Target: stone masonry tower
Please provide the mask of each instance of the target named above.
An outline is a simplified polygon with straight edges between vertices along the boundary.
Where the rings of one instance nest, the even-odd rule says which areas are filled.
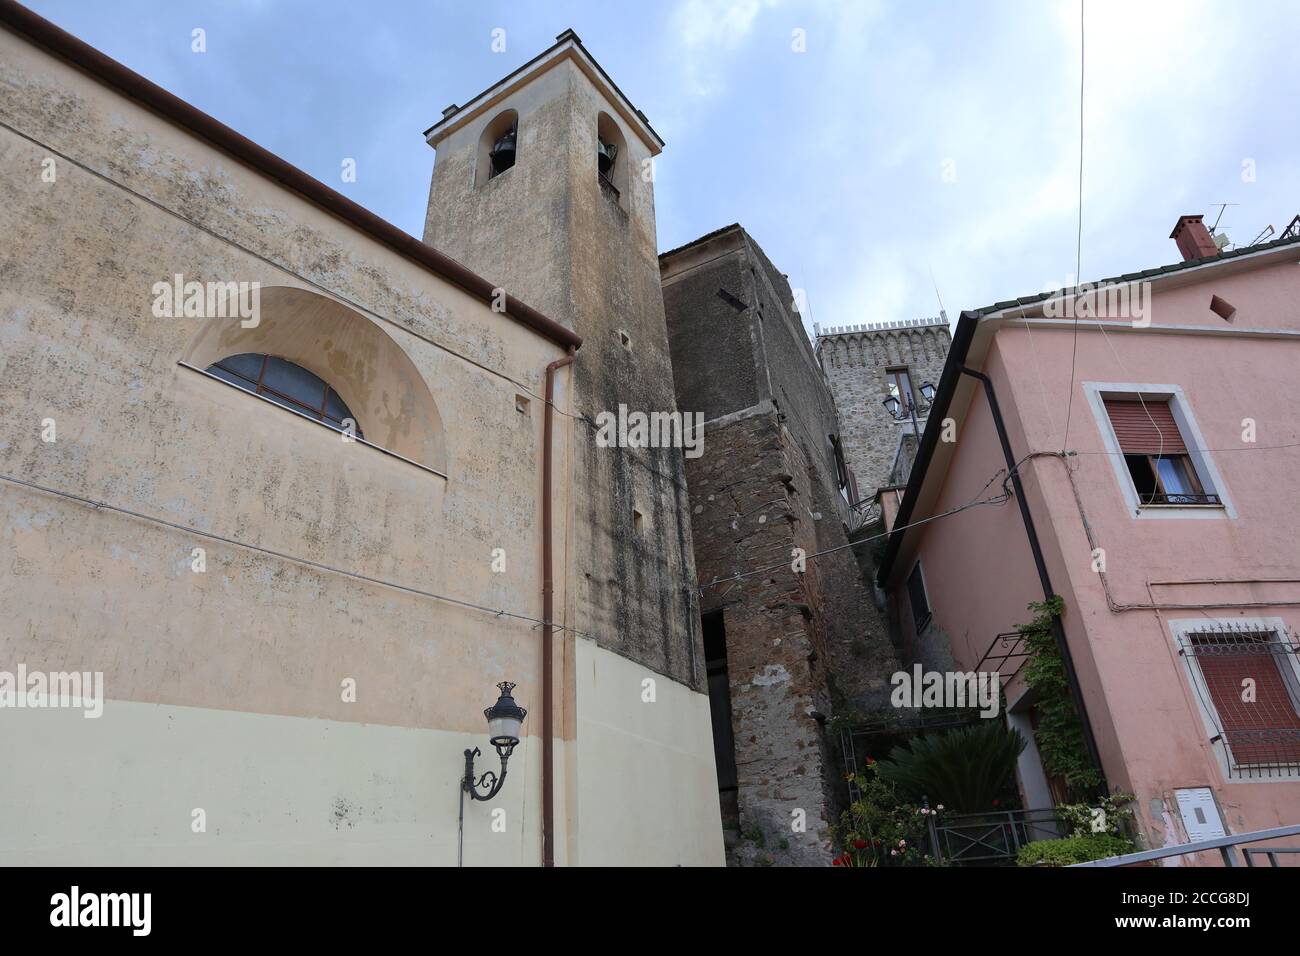
[[[593,58],[572,31],[565,31],[549,49],[462,106],[450,106],[425,137],[436,150],[424,240],[584,337],[574,367],[575,426],[573,581],[572,625],[614,652],[700,692],[706,689],[693,561],[683,454],[680,448],[599,447],[594,420],[601,412],[674,412],[676,407],[657,256],[652,160],[664,143]]]
[[[840,416],[845,457],[855,477],[860,498],[870,500],[878,488],[905,485],[917,446],[911,417],[902,401],[910,396],[922,431],[930,408],[921,390],[928,382],[937,385],[952,341],[947,322],[943,317],[891,323],[872,323],[817,330],[816,350]],[[900,399],[900,413],[892,416],[882,403],[892,396]]]

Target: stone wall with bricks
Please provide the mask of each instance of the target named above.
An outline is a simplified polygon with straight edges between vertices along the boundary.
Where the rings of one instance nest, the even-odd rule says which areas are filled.
[[[888,677],[898,667],[869,586],[848,543],[848,507],[840,490],[830,436],[841,434],[833,400],[792,302],[788,283],[740,226],[732,226],[660,257],[678,406],[706,414],[704,454],[686,462],[694,550],[704,615],[721,615],[736,775],[734,792],[723,792],[724,819],[728,826],[728,861],[734,865],[825,865],[831,856],[830,828],[846,798],[838,760],[838,739],[827,732],[827,721],[838,714],[888,706]],[[796,571],[794,557],[817,554]],[[710,655],[710,674],[720,663]]]

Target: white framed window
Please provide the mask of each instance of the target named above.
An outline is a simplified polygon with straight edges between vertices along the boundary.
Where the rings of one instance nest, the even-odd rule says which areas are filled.
[[[1281,618],[1214,620],[1196,618],[1170,621],[1170,630],[1204,726],[1226,782],[1300,781],[1300,648]]]
[[[1083,387],[1122,493],[1131,513],[1137,518],[1236,518],[1235,510],[1180,385],[1083,382]]]

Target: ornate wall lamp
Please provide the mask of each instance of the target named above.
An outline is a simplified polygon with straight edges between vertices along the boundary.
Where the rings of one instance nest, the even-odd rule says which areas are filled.
[[[520,740],[519,733],[527,712],[514,701],[511,692],[516,685],[505,680],[496,685],[501,693],[495,704],[483,711],[488,723],[490,740],[500,759],[500,772],[486,771],[476,779],[474,772],[474,758],[481,755],[479,748],[466,749],[464,773],[460,783],[460,807],[458,831],[458,867],[463,863],[464,802],[467,793],[472,800],[489,801],[500,792],[506,777],[508,760]]]
[[[486,770],[476,781],[474,775],[474,758],[482,754],[477,747],[465,750],[465,772],[462,781],[462,791],[475,800],[488,801],[497,795],[505,781],[508,760],[518,743],[522,723],[527,713],[526,709],[518,706],[510,693],[516,685],[504,680],[496,685],[502,692],[495,704],[483,711],[489,726],[490,740],[500,759],[500,774]],[[485,793],[480,793],[480,788],[487,788]]]

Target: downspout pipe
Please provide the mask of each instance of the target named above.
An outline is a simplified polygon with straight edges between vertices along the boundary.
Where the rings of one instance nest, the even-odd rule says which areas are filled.
[[[542,465],[542,609],[542,659],[543,697],[542,714],[543,780],[542,784],[543,818],[542,831],[543,867],[554,867],[554,715],[553,635],[554,583],[552,536],[553,514],[552,510],[553,460],[552,449],[555,372],[575,362],[575,350],[572,346],[567,355],[547,365],[545,373],[545,402]]]
[[[990,378],[983,373],[962,365],[958,371],[978,380],[983,386],[1011,480],[1045,599],[1049,600],[1055,596],[1041,546],[1028,505],[994,387]],[[1091,760],[1101,776],[1103,792],[1108,790],[1097,744],[1072,657],[1059,616],[1052,615],[1052,632],[1060,652],[1069,687],[1079,715],[1086,744]]]

